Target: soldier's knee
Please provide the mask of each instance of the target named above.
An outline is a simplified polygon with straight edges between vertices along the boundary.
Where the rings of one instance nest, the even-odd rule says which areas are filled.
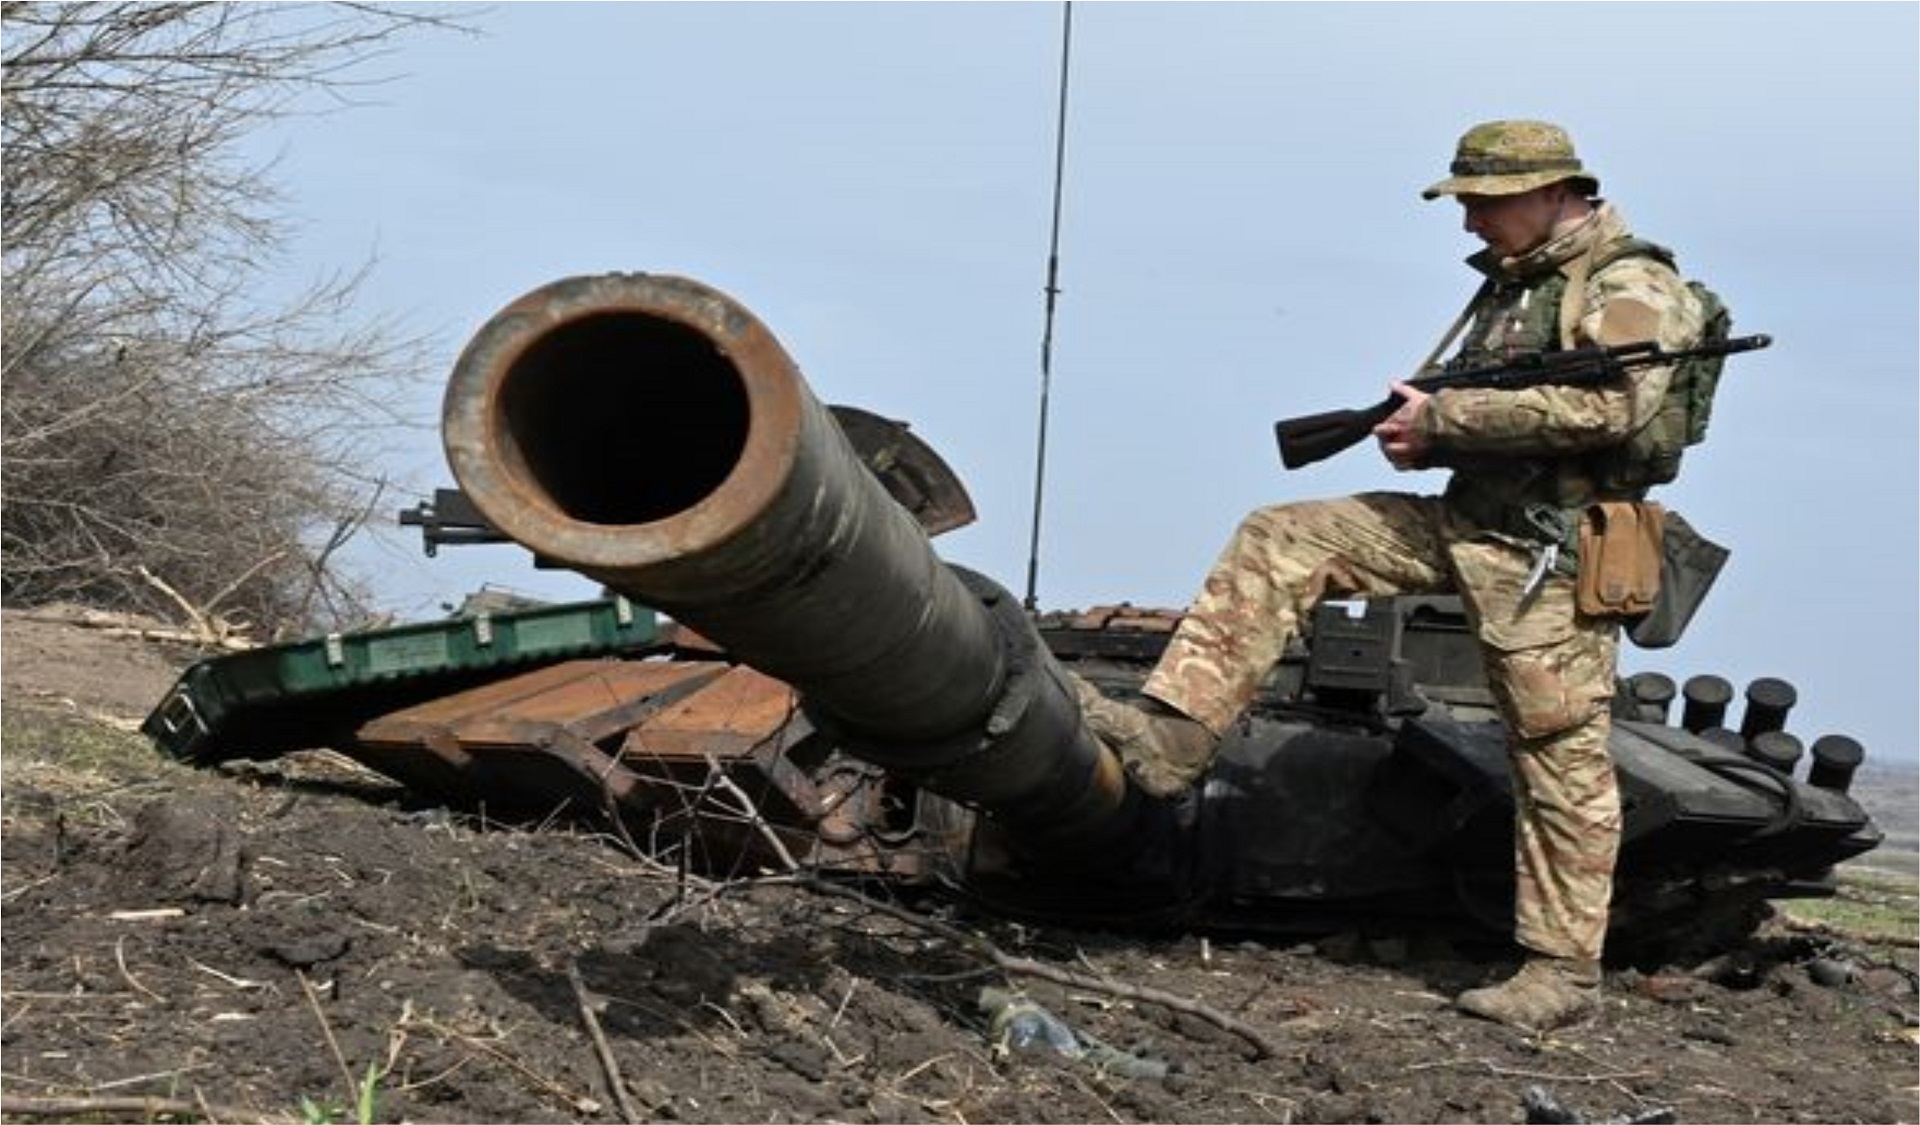
[[[1488,678],[1501,712],[1515,735],[1524,740],[1534,741],[1561,736],[1605,717],[1613,687],[1579,675],[1570,675],[1563,655],[1550,645],[1512,650],[1495,650],[1489,654]]]

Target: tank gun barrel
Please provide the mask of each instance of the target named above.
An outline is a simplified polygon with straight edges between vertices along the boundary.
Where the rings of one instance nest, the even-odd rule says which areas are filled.
[[[940,561],[920,528],[865,468],[773,334],[741,304],[700,282],[670,276],[618,273],[559,280],[525,295],[482,325],[457,361],[444,398],[443,435],[452,471],[487,520],[529,549],[674,617],[719,644],[738,660],[794,686],[844,750],[995,817],[1013,838],[1093,852],[1129,835],[1142,807],[1114,757],[1084,729],[1074,692],[1011,595],[990,580]]]

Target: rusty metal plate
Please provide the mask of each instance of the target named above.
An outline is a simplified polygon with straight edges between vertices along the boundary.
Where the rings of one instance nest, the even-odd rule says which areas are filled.
[[[355,738],[364,746],[414,743],[433,735],[449,736],[465,746],[525,742],[529,727],[563,729],[586,742],[596,742],[619,733],[659,707],[724,674],[726,665],[709,663],[571,661],[496,682],[379,717],[359,727]]]
[[[781,751],[812,729],[800,714],[797,694],[787,685],[750,668],[738,665],[693,693],[659,709],[634,725],[625,740],[625,751],[650,756],[698,759],[739,757],[758,752]]]
[[[909,814],[870,767],[829,756],[788,685],[751,669],[718,661],[581,661],[543,668],[378,717],[362,725],[346,753],[421,792],[504,816],[598,815],[624,822],[628,836],[651,847],[690,848],[701,866],[730,870],[794,859],[807,863],[915,878],[927,869]],[[784,858],[769,845],[772,838],[783,840]]]

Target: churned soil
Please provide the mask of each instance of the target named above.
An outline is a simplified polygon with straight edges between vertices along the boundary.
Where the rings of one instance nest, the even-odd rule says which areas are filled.
[[[1359,1122],[1676,1120],[1683,1122],[1916,1122],[1916,953],[1911,933],[1882,936],[1778,916],[1742,945],[1700,964],[1612,967],[1600,1013],[1549,1036],[1525,1034],[1458,1014],[1448,997],[1511,968],[1509,951],[1460,950],[1419,935],[1338,934],[1310,942],[1138,936],[1023,926],[975,912],[956,898],[837,894],[781,874],[719,883],[667,868],[579,825],[496,825],[426,806],[396,786],[323,753],[239,768],[192,770],[161,759],[131,728],[162,695],[188,654],[12,613],[4,621],[4,820],[0,827],[4,946],[0,1070],[6,1120],[544,1122],[548,1121]],[[1013,989],[1097,1049],[1076,1056],[996,1027],[982,993],[997,1004]]]

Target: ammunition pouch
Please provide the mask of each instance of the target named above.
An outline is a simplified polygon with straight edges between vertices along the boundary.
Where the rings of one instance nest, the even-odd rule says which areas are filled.
[[[1594,503],[1581,511],[1577,534],[1578,569],[1575,586],[1577,608],[1583,615],[1595,618],[1626,618],[1644,615],[1653,609],[1661,590],[1663,510],[1659,504],[1647,501],[1615,501]]]
[[[1542,548],[1554,546],[1560,549],[1554,572],[1575,576],[1577,611],[1588,616],[1620,620],[1628,639],[1639,648],[1658,649],[1674,646],[1704,600],[1731,552],[1702,536],[1678,514],[1649,501],[1602,502],[1583,508],[1562,509],[1539,503],[1508,506],[1483,502],[1482,496],[1450,488],[1446,498],[1457,514],[1488,531]]]
[[[1649,611],[1626,623],[1626,637],[1637,646],[1648,649],[1666,648],[1677,642],[1730,556],[1730,551],[1698,534],[1677,512],[1664,512],[1660,557],[1660,574],[1657,599]]]

